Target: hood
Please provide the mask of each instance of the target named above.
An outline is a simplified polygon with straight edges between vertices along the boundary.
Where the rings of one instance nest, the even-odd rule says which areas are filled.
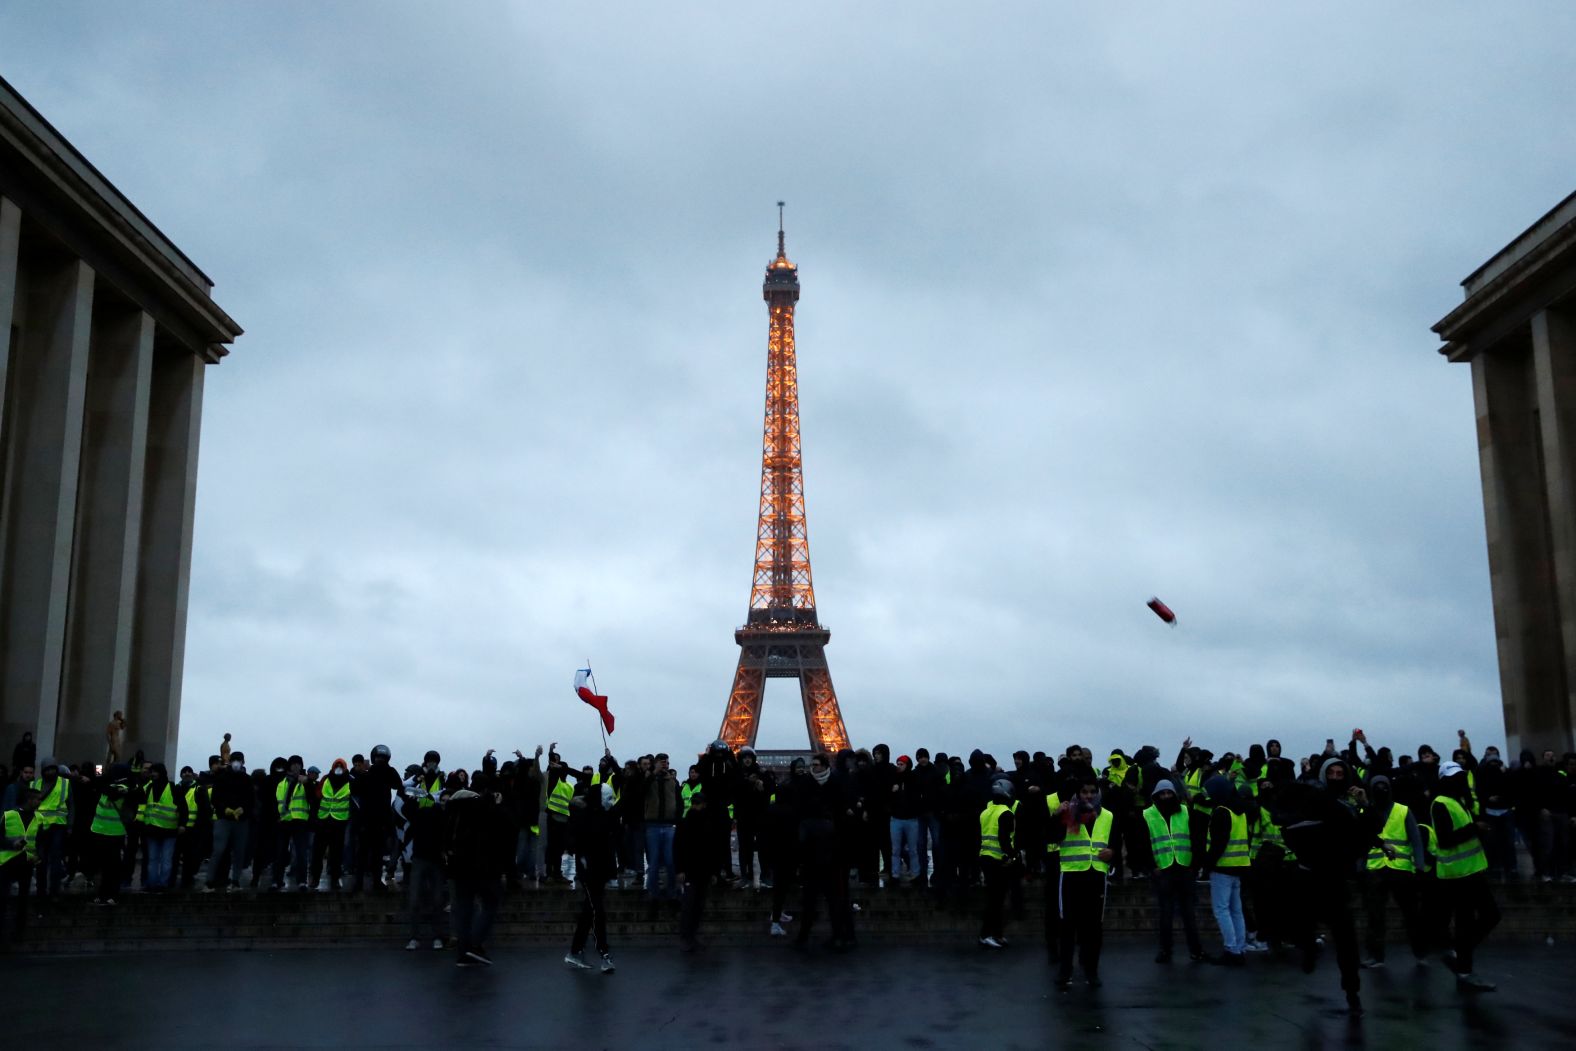
[[[1160,780],[1151,792],[1151,798],[1153,798],[1163,791],[1170,791],[1177,794],[1180,798],[1180,793],[1175,784],[1169,780]]]
[[[1351,769],[1349,764],[1343,759],[1339,757],[1332,757],[1322,762],[1319,772],[1320,784],[1328,786],[1328,773],[1334,766],[1339,765],[1346,769],[1347,775],[1347,783],[1351,785]]]
[[[1237,794],[1232,782],[1225,775],[1216,774],[1206,780],[1203,787],[1206,794],[1213,803],[1219,805],[1231,805],[1236,802]]]
[[[1134,763],[1141,766],[1145,765],[1159,758],[1159,750],[1152,746],[1143,746],[1137,752],[1134,757]]]

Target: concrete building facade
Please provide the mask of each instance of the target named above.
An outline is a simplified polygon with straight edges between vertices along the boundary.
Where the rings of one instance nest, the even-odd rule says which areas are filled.
[[[242,331],[211,298],[212,282],[7,83],[0,79],[0,739],[8,747],[25,731],[34,732],[40,756],[103,760],[107,725],[116,710],[126,714],[125,751],[174,761],[178,734],[204,373]]]
[[[1463,281],[1465,301],[1432,328],[1446,341],[1440,351],[1449,361],[1469,363],[1472,376],[1499,670],[1511,760],[1522,748],[1576,750],[1576,194],[1572,194]]]

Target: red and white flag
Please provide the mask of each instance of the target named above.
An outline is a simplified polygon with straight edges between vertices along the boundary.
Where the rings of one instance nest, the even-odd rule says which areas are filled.
[[[575,694],[583,701],[598,711],[606,732],[610,734],[614,731],[614,717],[608,707],[608,697],[594,692],[590,684],[591,672],[589,668],[577,669],[574,685]]]

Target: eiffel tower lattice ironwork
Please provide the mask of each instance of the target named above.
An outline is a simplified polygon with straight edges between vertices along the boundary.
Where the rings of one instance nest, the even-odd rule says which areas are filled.
[[[796,266],[786,257],[781,216],[783,202],[779,202],[778,253],[766,268],[763,294],[769,313],[767,377],[759,520],[754,573],[747,623],[734,632],[741,651],[719,737],[731,748],[755,745],[766,678],[798,679],[811,748],[830,753],[848,746],[848,738],[824,652],[831,633],[818,622],[811,572],[805,510],[794,323],[795,306],[801,293]]]

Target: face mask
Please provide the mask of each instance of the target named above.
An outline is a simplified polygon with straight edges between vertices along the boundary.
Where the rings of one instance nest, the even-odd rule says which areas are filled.
[[[339,768],[335,767],[332,772],[334,776],[343,776],[347,773],[344,768]]]
[[[437,764],[434,762],[429,762],[424,765],[425,771],[430,774],[435,772],[437,768]]]
[[[234,771],[239,772],[244,769],[244,763],[237,761],[231,761],[230,768]]]

